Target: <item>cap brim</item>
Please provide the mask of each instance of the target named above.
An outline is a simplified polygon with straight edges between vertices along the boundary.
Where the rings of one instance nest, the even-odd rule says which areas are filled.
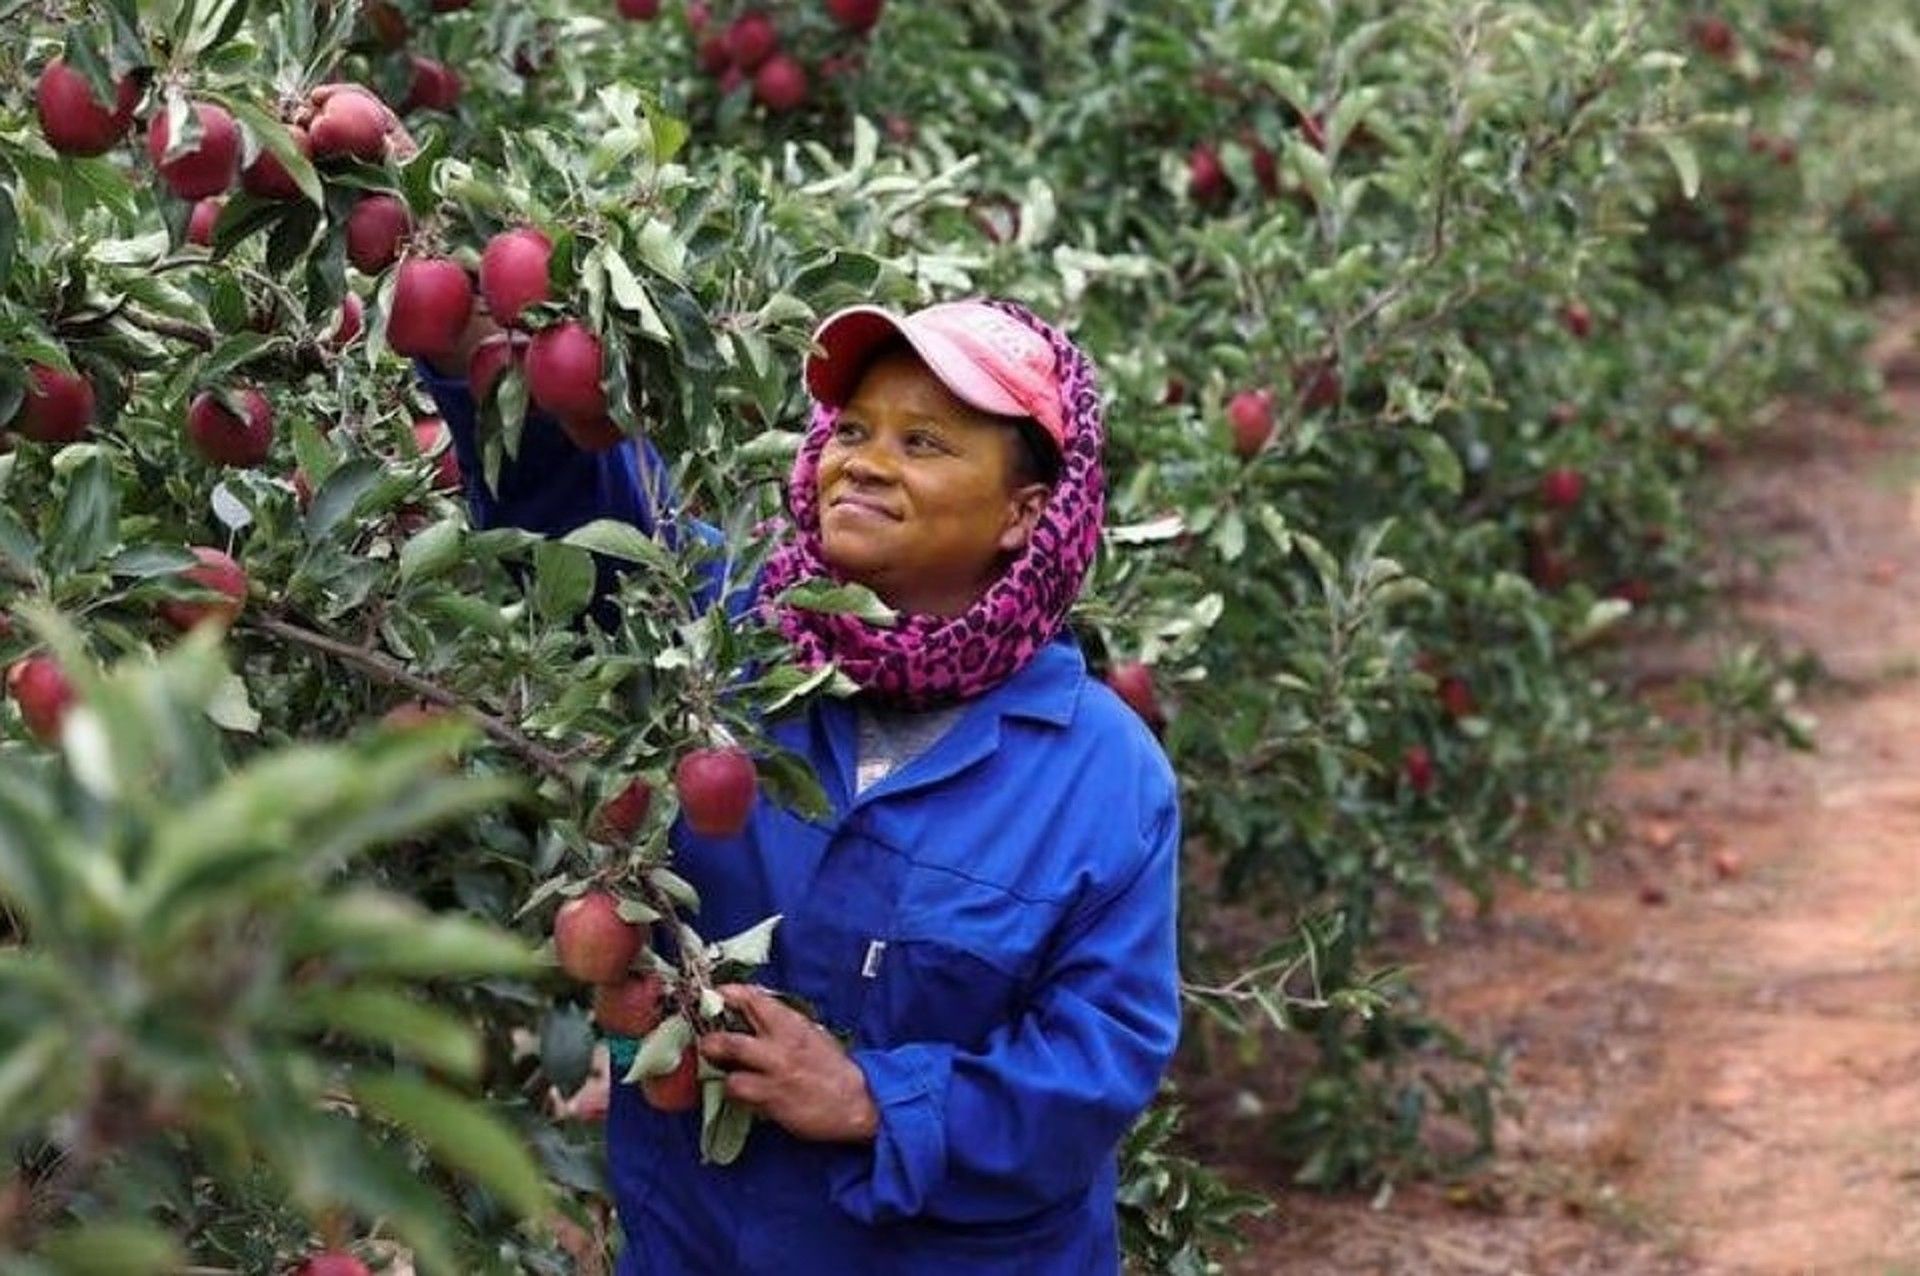
[[[939,380],[960,400],[982,411],[1001,416],[1022,417],[1031,415],[1021,403],[981,369],[950,339],[880,307],[864,305],[844,308],[825,319],[812,337],[817,350],[805,360],[804,379],[809,393],[821,404],[840,408],[851,398],[874,355],[891,340],[903,337]]]

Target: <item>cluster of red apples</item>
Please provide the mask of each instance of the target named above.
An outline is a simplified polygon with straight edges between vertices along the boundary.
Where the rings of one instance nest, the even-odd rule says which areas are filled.
[[[644,1036],[658,1026],[670,1009],[667,983],[658,971],[632,969],[649,947],[649,927],[622,917],[620,897],[597,885],[568,900],[556,913],[553,926],[554,949],[561,967],[570,977],[593,987],[592,1008],[595,1021],[607,1033],[636,1038]],[[751,758],[737,747],[694,750],[681,758],[673,778],[683,817],[690,829],[704,837],[732,837],[745,830],[757,795],[757,778]],[[651,810],[652,791],[644,779],[633,778],[596,812],[589,831],[596,840],[618,844],[632,840]],[[645,1100],[662,1111],[690,1111],[698,1102],[698,1061],[696,1048],[690,1043],[673,1070],[640,1080]]]

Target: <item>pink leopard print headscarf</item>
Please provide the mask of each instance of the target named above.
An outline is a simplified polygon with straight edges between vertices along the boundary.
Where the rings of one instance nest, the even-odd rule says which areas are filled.
[[[894,627],[881,627],[853,617],[778,606],[772,602],[784,590],[809,578],[842,579],[824,560],[820,532],[817,476],[820,456],[833,431],[839,411],[818,403],[789,479],[788,496],[792,525],[767,567],[762,592],[803,666],[834,662],[864,690],[899,708],[926,708],[976,697],[1017,672],[1060,631],[1092,565],[1104,517],[1104,481],[1101,465],[1104,425],[1092,361],[1060,333],[1018,303],[987,299],[988,303],[1034,328],[1052,345],[1065,410],[1066,440],[1060,472],[1026,546],[985,594],[959,617],[902,614]]]

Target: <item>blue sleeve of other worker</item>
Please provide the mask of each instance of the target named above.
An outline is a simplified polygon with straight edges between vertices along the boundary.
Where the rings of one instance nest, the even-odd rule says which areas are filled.
[[[528,410],[517,454],[503,458],[497,489],[487,486],[476,428],[476,409],[466,380],[441,375],[425,362],[416,362],[416,373],[450,430],[462,478],[463,494],[476,528],[513,527],[556,539],[601,518],[625,522],[675,548],[679,534],[687,533],[712,546],[722,539],[717,527],[678,515],[667,463],[644,437],[604,451],[590,452],[577,448],[553,419],[538,410]],[[622,564],[597,554],[594,616],[609,627],[615,618],[607,612]],[[694,600],[702,611],[720,595],[725,563],[714,562]],[[738,616],[757,594],[757,580],[728,596],[729,613]]]
[[[475,405],[465,379],[441,376],[428,365],[419,362],[416,372],[450,429],[461,472],[466,502],[477,527],[515,527],[556,539],[598,518],[621,520],[652,536],[663,516],[671,531],[673,495],[664,461],[650,443],[644,439],[596,453],[577,448],[553,420],[539,411],[528,412],[517,454],[504,458],[497,491],[487,487],[476,429]]]
[[[995,1032],[979,1051],[933,1042],[852,1052],[880,1112],[879,1133],[870,1158],[863,1155],[835,1176],[834,1202],[857,1219],[874,1224],[930,1215],[955,1223],[989,1223],[1024,1218],[1087,1189],[1136,1117],[1150,1102],[1178,1039],[1180,1022],[1175,925],[1179,831],[1177,809],[1169,800],[1140,837],[1147,851],[1133,875],[1107,896],[1090,902],[1069,920],[1033,981],[1037,993],[1024,1015]]]

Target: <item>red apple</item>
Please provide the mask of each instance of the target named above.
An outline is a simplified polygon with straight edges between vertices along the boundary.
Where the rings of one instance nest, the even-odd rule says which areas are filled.
[[[617,0],[617,9],[621,16],[631,21],[650,21],[658,16],[660,9],[660,0]]]
[[[251,467],[260,465],[268,457],[273,435],[273,413],[267,398],[257,388],[247,387],[233,395],[244,411],[244,418],[229,410],[212,391],[204,392],[194,398],[187,414],[187,434],[195,450],[206,460],[217,465]]]
[[[1430,751],[1423,745],[1408,746],[1402,756],[1402,771],[1408,785],[1415,793],[1424,795],[1432,791],[1436,778],[1435,765]]]
[[[773,20],[765,12],[751,11],[736,18],[729,26],[725,34],[726,47],[732,64],[744,71],[752,72],[779,48],[779,35]]]
[[[1615,584],[1608,592],[1610,597],[1625,601],[1637,608],[1646,606],[1652,601],[1653,593],[1650,583],[1642,577],[1628,577]]]
[[[1227,414],[1233,437],[1234,451],[1244,460],[1250,460],[1262,450],[1273,433],[1272,392],[1265,389],[1239,391],[1230,398],[1227,408]]]
[[[673,1071],[660,1076],[643,1078],[640,1083],[643,1097],[656,1110],[664,1112],[679,1112],[690,1111],[700,1103],[700,1090],[698,1072],[698,1054],[695,1046],[689,1044],[680,1062]]]
[[[195,102],[192,107],[201,129],[199,141],[170,160],[167,156],[171,139],[166,110],[156,113],[148,131],[148,153],[164,184],[176,197],[195,200],[226,192],[237,179],[240,150],[240,133],[230,114],[219,105]]]
[[[1545,538],[1531,538],[1527,547],[1527,575],[1539,588],[1551,592],[1564,588],[1574,576],[1574,564],[1568,555]]]
[[[1570,510],[1579,504],[1584,488],[1584,479],[1580,471],[1570,467],[1556,467],[1542,476],[1539,486],[1539,496],[1543,504],[1552,509]]]
[[[804,67],[793,57],[783,52],[767,59],[754,74],[754,96],[766,109],[777,114],[796,110],[806,102],[808,94],[808,81]]]
[[[1280,177],[1275,153],[1256,138],[1248,137],[1245,142],[1256,181],[1264,195],[1271,198],[1280,192]]]
[[[709,75],[718,76],[729,70],[733,64],[725,35],[716,33],[702,38],[697,46],[696,57],[700,68]]]
[[[757,777],[752,759],[743,750],[733,747],[697,749],[680,758],[673,778],[687,825],[695,832],[705,837],[732,837],[745,829],[757,794]]]
[[[352,1255],[338,1251],[328,1251],[310,1256],[296,1272],[294,1276],[370,1276],[370,1271],[362,1262]]]
[[[242,190],[262,198],[288,200],[302,198],[300,189],[282,162],[269,150],[262,148],[252,163],[245,168],[241,175]],[[296,148],[302,155],[311,158],[313,150],[309,133],[303,126],[291,125],[288,130]]]
[[[530,339],[526,334],[501,332],[488,335],[476,346],[470,357],[467,373],[469,388],[476,404],[483,404],[490,398],[499,379],[510,367],[522,366]]]
[[[876,25],[881,16],[885,0],[826,0],[826,7],[833,18],[842,28],[857,34],[863,34]]]
[[[356,294],[348,293],[343,296],[340,312],[335,326],[326,339],[326,344],[333,349],[341,349],[353,343],[364,330],[364,305]]]
[[[110,149],[126,134],[141,92],[131,75],[117,80],[115,105],[109,110],[96,96],[85,77],[58,58],[43,68],[36,85],[36,108],[43,136],[55,151],[70,156],[98,156]]]
[[[1436,689],[1436,694],[1444,710],[1455,719],[1473,716],[1477,711],[1477,704],[1470,685],[1462,677],[1450,675],[1440,679]]]
[[[627,436],[609,416],[590,420],[563,419],[560,423],[562,429],[574,446],[585,452],[596,453],[609,450],[623,443]]]
[[[190,215],[186,231],[186,241],[194,245],[211,248],[213,241],[215,227],[225,202],[222,197],[210,197],[196,202]]]
[[[49,365],[35,364],[30,366],[27,390],[19,410],[10,424],[22,437],[36,442],[69,443],[83,439],[90,429],[96,410],[96,396],[90,381],[82,375],[63,371]]]
[[[1330,409],[1339,404],[1344,392],[1337,356],[1325,355],[1300,362],[1292,369],[1291,376],[1296,397],[1304,411],[1312,412]]]
[[[1737,48],[1737,36],[1732,26],[1723,18],[1715,16],[1695,16],[1688,21],[1689,32],[1696,46],[1709,55],[1719,60],[1729,60]]]
[[[1151,668],[1142,662],[1132,661],[1119,663],[1111,667],[1105,680],[1108,686],[1145,721],[1157,731],[1164,722],[1164,716],[1158,701]]]
[[[448,710],[443,706],[426,700],[416,699],[401,702],[385,711],[378,720],[380,726],[387,729],[406,730],[436,723],[446,718]]]
[[[542,330],[533,336],[526,355],[525,368],[529,393],[534,403],[561,420],[590,423],[604,420],[608,413],[603,381],[603,348],[599,339],[579,321],[569,320]]]
[[[652,794],[651,787],[644,778],[635,777],[600,807],[594,817],[589,829],[591,836],[600,841],[618,843],[628,842],[643,824],[650,809]]]
[[[461,473],[451,434],[442,418],[434,416],[418,419],[412,427],[416,444],[424,457],[431,458],[435,464],[432,488],[437,492],[458,493],[461,487]]]
[[[360,199],[349,214],[345,232],[347,257],[355,267],[367,274],[376,274],[384,270],[398,258],[402,242],[412,229],[411,215],[404,203],[394,195],[375,194]]]
[[[313,158],[321,160],[349,158],[378,163],[385,157],[387,137],[391,122],[390,109],[371,92],[357,85],[339,85],[321,102],[308,126]]]
[[[619,899],[604,889],[592,889],[564,903],[556,913],[553,932],[556,953],[563,969],[574,978],[584,983],[607,984],[624,979],[630,966],[646,943],[645,929],[618,916]]]
[[[391,349],[403,355],[429,357],[448,355],[455,350],[471,316],[474,297],[469,277],[457,262],[443,258],[413,257],[399,265],[388,316],[387,337]]]
[[[7,692],[15,701],[28,732],[44,744],[57,743],[64,718],[75,698],[74,687],[54,659],[43,654],[20,659],[8,669],[6,676]]]
[[[462,86],[459,76],[449,67],[438,60],[418,55],[411,55],[412,75],[408,91],[400,107],[404,111],[423,109],[445,112],[454,110],[458,102]]]
[[[522,227],[496,234],[488,242],[482,254],[479,269],[480,291],[493,318],[499,323],[510,326],[518,323],[524,307],[550,299],[549,266],[552,250],[551,240],[535,227]]]
[[[664,1016],[665,985],[659,974],[648,973],[596,986],[592,1002],[594,1021],[606,1032],[631,1037],[642,1037],[658,1025]]]
[[[195,546],[189,548],[199,563],[180,574],[183,580],[226,596],[220,600],[204,601],[169,600],[159,604],[157,610],[161,618],[176,629],[185,631],[209,619],[225,627],[241,613],[247,593],[248,579],[240,565],[225,552],[210,547]]]
[[[1591,311],[1584,302],[1576,300],[1565,303],[1560,312],[1561,322],[1568,332],[1578,340],[1585,340],[1591,335],[1593,321]]]
[[[1192,148],[1188,156],[1188,193],[1195,203],[1212,204],[1223,200],[1231,195],[1231,185],[1217,151],[1210,145],[1201,142]]]
[[[410,27],[403,13],[389,0],[368,0],[363,9],[363,16],[378,43],[387,49],[398,49],[405,45],[410,35]]]

